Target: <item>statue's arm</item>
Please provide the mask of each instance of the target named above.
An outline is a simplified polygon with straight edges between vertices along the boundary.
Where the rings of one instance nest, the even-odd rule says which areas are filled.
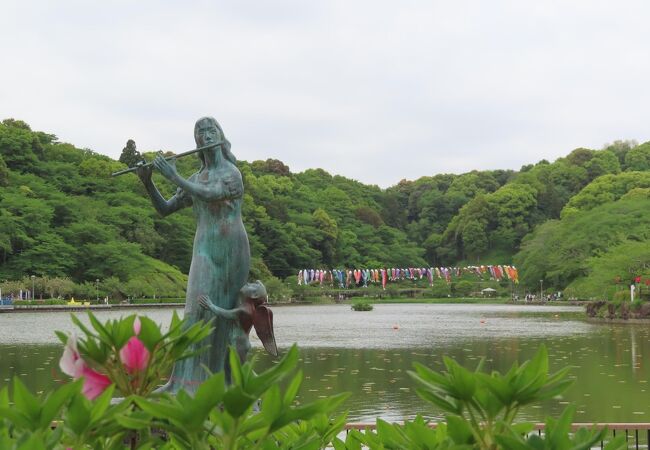
[[[173,197],[168,200],[165,199],[155,185],[152,179],[152,168],[149,166],[143,166],[138,169],[137,173],[143,184],[147,193],[151,200],[154,207],[161,216],[166,216],[186,206],[190,206],[192,202],[191,197],[179,188]]]
[[[201,295],[199,298],[199,302],[202,308],[209,310],[219,317],[229,320],[237,320],[238,316],[241,312],[241,308],[227,309],[222,308],[215,305],[210,301],[209,297],[205,295]]]
[[[219,200],[229,200],[243,197],[243,183],[241,175],[238,169],[232,165],[226,175],[215,182],[207,184],[196,182],[195,178],[185,179],[177,172],[174,161],[167,161],[162,156],[158,156],[153,162],[154,167],[159,170],[162,175],[174,183],[187,193],[202,200],[207,202]]]
[[[191,204],[191,197],[189,197],[179,188],[175,194],[168,200],[165,199],[152,181],[149,183],[145,184],[145,188],[151,200],[153,205],[159,214],[164,217]]]
[[[243,193],[243,183],[241,173],[236,169],[216,182],[208,184],[198,183],[191,180],[186,180],[179,176],[173,180],[180,188],[189,193],[204,201],[230,200],[242,197]]]

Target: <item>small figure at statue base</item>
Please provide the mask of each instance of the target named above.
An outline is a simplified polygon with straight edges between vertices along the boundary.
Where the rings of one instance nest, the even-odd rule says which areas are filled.
[[[235,326],[231,327],[231,339],[242,363],[244,363],[251,347],[249,336],[251,328],[254,328],[264,347],[272,355],[277,357],[278,353],[273,330],[273,315],[267,303],[267,292],[261,281],[257,280],[256,282],[245,284],[239,292],[239,303],[237,307],[227,310],[216,305],[205,295],[199,297],[199,302],[202,307],[212,312],[217,316],[227,320],[235,322]]]

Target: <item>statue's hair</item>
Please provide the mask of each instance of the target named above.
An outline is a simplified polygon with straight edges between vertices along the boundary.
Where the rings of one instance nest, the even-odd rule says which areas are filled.
[[[230,142],[226,138],[221,127],[217,121],[213,117],[205,116],[207,117],[202,117],[196,121],[195,125],[194,132],[195,141],[198,141],[198,131],[199,124],[203,121],[208,121],[212,123],[219,131],[224,142],[225,143],[221,146],[222,152],[224,157],[233,164],[236,164],[236,159],[230,150],[231,146]],[[204,157],[200,151],[198,154],[204,168],[205,164]]]

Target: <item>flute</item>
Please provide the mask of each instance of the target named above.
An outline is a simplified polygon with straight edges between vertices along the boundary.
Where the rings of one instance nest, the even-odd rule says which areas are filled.
[[[168,161],[174,159],[179,158],[193,154],[198,152],[204,150],[217,146],[223,145],[223,142],[218,142],[194,149],[175,155],[164,157],[164,159]],[[152,166],[154,162],[147,162],[141,161],[141,162],[132,167],[116,172],[112,173],[112,177],[119,176],[128,173],[134,172],[138,170],[138,168],[143,167]]]

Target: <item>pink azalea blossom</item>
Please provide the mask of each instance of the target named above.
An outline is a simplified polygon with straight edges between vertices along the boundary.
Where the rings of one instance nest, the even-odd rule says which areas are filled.
[[[144,370],[147,366],[149,361],[149,352],[141,341],[136,336],[132,336],[125,346],[120,351],[120,358],[126,369],[130,374]]]
[[[88,367],[85,367],[82,374],[84,381],[82,392],[88,399],[92,400],[99,396],[102,392],[112,384],[111,380],[107,376],[93,370]]]
[[[85,362],[81,357],[77,347],[77,339],[75,335],[71,335],[68,339],[61,358],[59,364],[61,371],[76,380],[82,376],[84,370],[87,366]]]
[[[134,329],[134,332],[136,336],[139,335],[139,334],[141,330],[141,322],[138,316],[137,318],[137,315],[133,325]]]

